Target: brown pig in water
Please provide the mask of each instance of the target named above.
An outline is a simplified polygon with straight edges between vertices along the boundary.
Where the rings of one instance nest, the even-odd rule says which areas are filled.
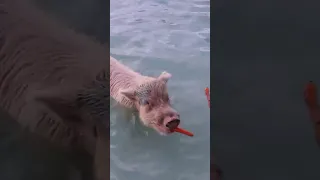
[[[166,135],[172,133],[175,128],[179,126],[180,120],[180,116],[175,109],[172,108],[169,97],[166,84],[171,76],[168,72],[163,72],[160,76],[156,78],[152,77],[144,76],[136,72],[122,64],[114,58],[110,57],[110,95],[119,103],[124,106],[128,108],[134,108],[139,111],[139,116],[142,122],[145,126],[150,127],[154,129],[162,135]]]

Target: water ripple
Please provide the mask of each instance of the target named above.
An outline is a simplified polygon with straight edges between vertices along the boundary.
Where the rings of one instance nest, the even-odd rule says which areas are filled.
[[[191,138],[177,134],[165,137],[159,135],[152,130],[142,126],[135,114],[116,105],[111,108],[111,179],[118,180],[127,180],[132,179],[147,180],[151,179],[156,180],[164,179],[177,180],[209,179],[209,111],[206,100],[203,94],[203,90],[210,83],[210,24],[210,0],[177,0],[173,1],[163,0],[127,0],[121,1],[111,0],[110,24],[111,38],[111,54],[125,64],[137,71],[148,75],[157,76],[164,70],[170,72],[173,76],[168,85],[173,105],[181,114],[183,127],[195,133],[195,137]]]

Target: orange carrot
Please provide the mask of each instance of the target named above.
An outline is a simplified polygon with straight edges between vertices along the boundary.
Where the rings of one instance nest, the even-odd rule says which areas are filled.
[[[318,107],[317,90],[317,88],[315,84],[311,81],[306,85],[306,87],[304,93],[304,95],[305,101],[308,107],[309,108],[313,108]]]
[[[210,92],[208,87],[206,87],[205,90],[205,94],[207,98],[208,104],[209,109],[210,107]]]
[[[173,130],[176,132],[180,132],[178,133],[184,134],[188,136],[191,136],[192,138],[193,134],[193,133],[190,132],[181,128],[178,128],[178,127]]]

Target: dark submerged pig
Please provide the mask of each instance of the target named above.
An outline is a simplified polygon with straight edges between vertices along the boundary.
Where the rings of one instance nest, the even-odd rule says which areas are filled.
[[[0,0],[0,106],[5,110],[25,128],[46,138],[61,148],[70,150],[79,149],[87,151],[93,157],[97,179],[109,179],[109,132],[107,127],[109,119],[109,92],[107,78],[108,64],[107,58],[108,53],[106,48],[87,37],[64,27],[28,2],[23,0]]]

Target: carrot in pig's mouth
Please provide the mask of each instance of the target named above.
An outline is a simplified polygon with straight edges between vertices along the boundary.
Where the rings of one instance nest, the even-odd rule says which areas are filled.
[[[178,127],[180,122],[180,120],[174,120],[172,121],[168,123],[167,123],[166,127],[168,128],[173,132],[177,132],[185,135],[190,136],[192,137],[193,135],[194,134],[188,131]]]
[[[174,129],[174,132],[178,132],[185,135],[190,136],[192,137],[193,135],[194,134],[184,129],[178,127]]]

